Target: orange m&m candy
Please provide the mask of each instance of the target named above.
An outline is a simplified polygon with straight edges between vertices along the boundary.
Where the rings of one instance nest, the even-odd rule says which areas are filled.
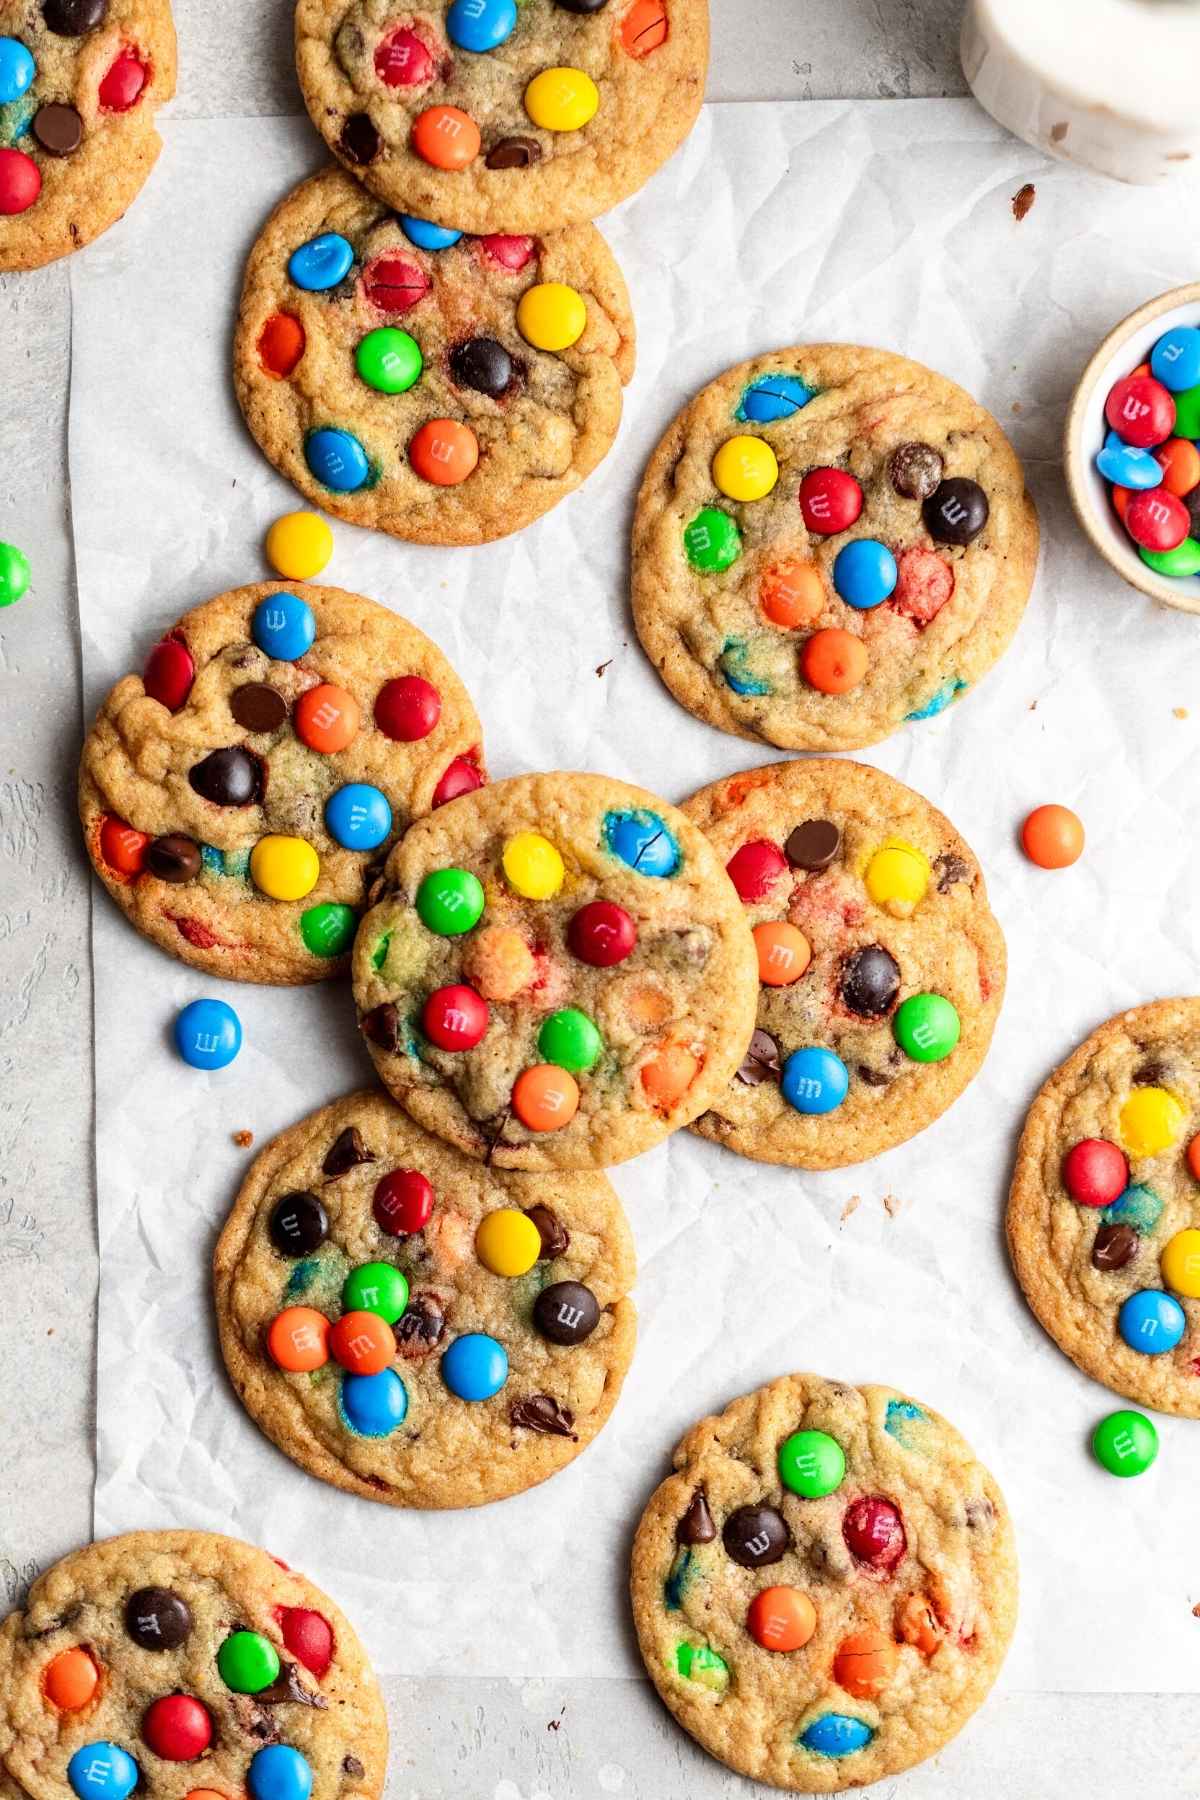
[[[296,703],[293,714],[293,722],[298,737],[311,748],[323,754],[331,754],[345,749],[357,735],[360,720],[359,707],[353,696],[344,689],[329,683],[321,683],[305,692]]]
[[[447,170],[460,170],[467,167],[479,153],[481,142],[479,128],[467,113],[453,106],[437,105],[424,110],[415,120],[412,131],[412,144],[415,151],[424,161],[434,167]]]
[[[330,1329],[328,1339],[329,1349],[335,1359],[343,1368],[356,1375],[378,1374],[390,1365],[396,1354],[396,1341],[391,1325],[380,1314],[366,1311],[352,1311],[343,1315]]]
[[[1124,521],[1129,502],[1132,496],[1132,490],[1114,484],[1110,491],[1110,497],[1114,508],[1123,523]]]
[[[1189,1170],[1196,1180],[1200,1182],[1200,1135],[1196,1135],[1189,1143],[1186,1152],[1186,1159]]]
[[[512,1093],[512,1105],[517,1118],[531,1130],[537,1132],[553,1131],[568,1125],[577,1111],[580,1097],[578,1085],[569,1071],[552,1064],[542,1064],[525,1069],[515,1082]]]
[[[893,1640],[877,1629],[867,1628],[842,1639],[835,1656],[833,1670],[834,1678],[842,1688],[857,1699],[877,1698],[895,1674],[898,1658],[898,1650]]]
[[[310,1372],[324,1366],[328,1360],[329,1322],[325,1315],[309,1307],[291,1307],[283,1310],[272,1321],[267,1332],[267,1349],[274,1362],[281,1368],[290,1372]]]
[[[621,43],[626,52],[635,58],[641,59],[667,41],[669,27],[666,9],[661,0],[636,0],[623,17],[620,27]]]
[[[811,948],[804,934],[793,925],[780,921],[770,921],[755,926],[753,932],[761,982],[772,987],[789,985],[803,976],[811,961]]]
[[[801,560],[789,560],[771,565],[762,575],[759,585],[759,602],[765,617],[780,628],[790,629],[810,623],[818,616],[825,602],[824,584],[817,564]]]
[[[306,344],[306,334],[300,321],[290,314],[276,313],[265,323],[258,340],[258,353],[264,371],[275,379],[286,378],[293,372],[304,352]]]
[[[91,1701],[99,1684],[99,1671],[91,1656],[82,1647],[72,1647],[57,1654],[45,1669],[42,1684],[45,1697],[62,1711],[78,1711]]]
[[[151,840],[148,836],[136,830],[115,816],[109,815],[104,820],[100,835],[100,853],[106,865],[120,874],[135,876],[143,870],[145,848]]]
[[[1077,861],[1084,848],[1084,827],[1077,815],[1069,809],[1057,804],[1045,804],[1034,809],[1026,818],[1021,829],[1021,843],[1027,857],[1038,866],[1047,869],[1065,868]]]
[[[1192,492],[1200,483],[1200,451],[1191,440],[1176,437],[1170,439],[1152,452],[1163,470],[1162,486],[1175,496],[1182,497]]]
[[[944,1634],[928,1598],[924,1594],[912,1593],[900,1602],[896,1610],[896,1629],[901,1639],[914,1647],[924,1656],[931,1656],[941,1642]]]
[[[475,434],[469,426],[453,419],[436,419],[427,422],[415,433],[409,444],[408,453],[411,466],[422,479],[439,486],[453,486],[465,481],[473,472],[479,460],[479,445]]]
[[[229,1797],[217,1790],[209,1788],[198,1788],[192,1790],[185,1796],[185,1800],[229,1800]]]
[[[468,941],[463,962],[463,973],[469,983],[487,1002],[509,1002],[530,985],[536,973],[535,959],[523,935],[513,927],[490,925]]]
[[[668,1043],[663,1045],[642,1068],[641,1077],[644,1090],[657,1110],[668,1113],[688,1090],[698,1075],[702,1066],[700,1060],[683,1045]]]
[[[842,628],[833,627],[820,630],[812,634],[804,645],[801,654],[801,672],[805,681],[817,691],[833,695],[849,692],[861,682],[867,672],[868,656],[862,640]]]
[[[747,1627],[754,1640],[767,1650],[784,1652],[802,1648],[813,1637],[817,1622],[816,1608],[808,1595],[791,1586],[775,1586],[763,1590],[756,1594],[748,1609]]]

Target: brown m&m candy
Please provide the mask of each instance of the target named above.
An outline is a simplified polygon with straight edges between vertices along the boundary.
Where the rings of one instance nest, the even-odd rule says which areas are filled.
[[[285,1194],[275,1204],[269,1219],[269,1233],[273,1244],[282,1254],[293,1257],[311,1254],[325,1242],[329,1232],[329,1220],[322,1202],[311,1192],[303,1191]]]
[[[860,948],[847,957],[842,967],[840,986],[841,999],[849,1010],[863,1017],[877,1017],[890,1010],[898,994],[901,976],[899,965],[887,950],[877,944]]]
[[[286,700],[276,689],[265,683],[248,683],[236,689],[230,699],[230,710],[236,722],[252,733],[261,734],[272,732],[284,723],[288,716],[288,706]]]
[[[827,868],[838,855],[841,844],[841,832],[835,823],[824,819],[810,819],[795,827],[785,843],[785,853],[792,866],[813,872]]]
[[[103,24],[108,13],[108,0],[43,0],[42,12],[46,27],[57,35],[77,37],[82,36]]]
[[[202,869],[202,856],[199,844],[184,834],[167,834],[154,840],[147,846],[144,857],[144,866],[157,879],[173,884],[183,884],[196,878]]]
[[[942,481],[923,504],[923,516],[926,527],[935,540],[959,546],[968,545],[987,525],[990,510],[986,494],[979,484],[967,478],[953,477]]]
[[[125,1610],[125,1623],[128,1634],[140,1647],[150,1650],[172,1650],[182,1645],[189,1635],[192,1627],[192,1617],[189,1606],[180,1595],[169,1589],[151,1586],[137,1591],[128,1598]]]
[[[595,1328],[600,1318],[600,1308],[595,1296],[589,1288],[575,1280],[553,1283],[538,1296],[533,1309],[533,1321],[538,1332],[549,1341],[561,1345],[575,1345],[585,1340]]]
[[[756,1568],[771,1564],[781,1559],[790,1544],[790,1532],[782,1516],[775,1508],[764,1505],[747,1505],[737,1509],[726,1518],[722,1534],[724,1547],[729,1556],[742,1567]]]

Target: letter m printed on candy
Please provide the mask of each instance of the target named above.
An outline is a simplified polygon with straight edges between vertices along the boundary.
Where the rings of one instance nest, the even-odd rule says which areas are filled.
[[[765,1531],[761,1531],[754,1536],[746,1540],[746,1550],[756,1556],[764,1556],[771,1547],[770,1534]]]
[[[199,1031],[194,1036],[194,1047],[197,1054],[208,1055],[214,1054],[218,1050],[219,1040],[216,1034]]]
[[[298,1353],[306,1354],[318,1352],[322,1347],[318,1333],[311,1323],[304,1322],[289,1331],[290,1340]]]
[[[584,1316],[582,1308],[567,1301],[562,1301],[558,1306],[556,1314],[557,1322],[571,1331],[576,1330]]]

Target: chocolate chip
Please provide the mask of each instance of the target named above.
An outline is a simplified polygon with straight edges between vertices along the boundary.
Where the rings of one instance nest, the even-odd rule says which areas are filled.
[[[328,1152],[322,1165],[323,1173],[331,1177],[338,1177],[354,1167],[376,1161],[375,1154],[367,1150],[359,1128],[350,1125],[340,1133]]]
[[[365,1768],[361,1761],[353,1755],[347,1754],[343,1759],[342,1768],[344,1773],[354,1778],[361,1778],[365,1773]]]
[[[512,360],[505,348],[495,339],[488,337],[474,337],[457,346],[450,356],[451,375],[457,384],[496,397],[505,392],[512,378]]]
[[[236,722],[251,733],[261,734],[273,732],[287,720],[289,710],[286,700],[276,689],[265,683],[248,683],[237,688],[230,699],[230,710]]]
[[[200,848],[194,840],[184,834],[168,834],[152,841],[145,851],[145,866],[150,873],[160,880],[173,884],[183,884],[196,878],[202,869],[202,857]]]
[[[703,1489],[696,1489],[687,1510],[677,1523],[675,1535],[677,1543],[690,1546],[713,1541],[716,1536],[716,1528]]]
[[[404,1313],[393,1328],[398,1350],[403,1357],[413,1360],[426,1355],[440,1342],[445,1326],[445,1311],[437,1295],[420,1293],[412,1296]]]
[[[268,1229],[273,1244],[284,1256],[295,1257],[311,1254],[324,1243],[329,1233],[328,1216],[320,1200],[312,1192],[301,1191],[284,1194],[272,1208]]]
[[[888,477],[895,491],[908,498],[923,501],[933,494],[942,480],[944,461],[940,453],[926,442],[908,442],[901,445],[893,452],[888,464]]]
[[[569,1234],[556,1213],[549,1207],[540,1202],[526,1209],[526,1214],[537,1228],[541,1242],[540,1259],[554,1259],[565,1254],[570,1244]]]
[[[556,4],[562,9],[577,15],[588,15],[598,12],[607,4],[607,0],[556,0]]]
[[[829,866],[838,854],[841,846],[841,834],[839,828],[831,821],[823,819],[810,819],[794,828],[785,843],[785,853],[792,866],[810,871],[820,871]]]
[[[970,866],[965,860],[956,854],[947,852],[938,856],[934,864],[934,872],[937,877],[937,892],[946,893],[950,887],[970,877]]]
[[[577,1434],[573,1433],[574,1413],[546,1394],[540,1393],[514,1401],[510,1408],[510,1420],[513,1426],[528,1429],[539,1433],[575,1439]]]
[[[966,478],[952,478],[942,481],[923,506],[923,517],[927,530],[936,541],[963,546],[968,545],[987,525],[990,510],[988,498],[978,483]]]
[[[560,1345],[577,1345],[591,1335],[599,1321],[601,1309],[595,1296],[589,1288],[575,1280],[551,1284],[539,1294],[533,1308],[533,1322],[539,1333],[550,1342]]]
[[[523,136],[501,138],[488,152],[484,162],[489,169],[508,169],[528,167],[540,160],[542,153],[541,147],[537,140]]]
[[[380,156],[383,146],[380,134],[367,113],[349,115],[340,134],[339,148],[346,159],[358,166],[368,166]]]
[[[1132,1081],[1134,1085],[1158,1086],[1163,1084],[1169,1076],[1166,1064],[1158,1059],[1151,1058],[1142,1063],[1133,1074]]]
[[[103,24],[108,12],[108,0],[43,0],[42,12],[44,21],[49,30],[58,35],[76,37],[82,36]]]
[[[985,1495],[984,1497],[967,1501],[965,1508],[965,1516],[968,1529],[976,1530],[983,1528],[990,1529],[995,1519],[995,1506]]]
[[[758,1086],[770,1080],[778,1082],[781,1078],[780,1050],[776,1040],[763,1029],[755,1028],[746,1055],[736,1074],[736,1079],[745,1085]]]
[[[763,1505],[747,1505],[737,1509],[726,1518],[722,1534],[722,1540],[726,1551],[733,1560],[744,1567],[757,1568],[779,1561],[791,1543],[790,1532],[784,1519],[776,1509]]]
[[[292,1702],[323,1710],[327,1708],[328,1702],[322,1694],[310,1692],[301,1682],[295,1665],[291,1663],[281,1663],[279,1675],[268,1687],[258,1690],[254,1697],[257,1703],[269,1705]]]
[[[856,1067],[856,1074],[866,1085],[874,1087],[883,1087],[889,1084],[891,1078],[887,1073],[859,1063]]]
[[[879,1017],[891,1009],[899,990],[901,974],[898,964],[888,951],[877,943],[858,949],[843,961],[840,980],[841,999],[848,1009],[862,1017]]]
[[[360,1024],[364,1035],[379,1047],[393,1053],[398,1049],[400,1041],[399,1016],[396,1005],[391,1002],[384,1002],[361,1017]]]
[[[1091,1258],[1094,1267],[1103,1272],[1115,1272],[1125,1267],[1136,1256],[1139,1246],[1138,1234],[1132,1226],[1122,1223],[1110,1223],[1099,1226],[1093,1243]]]
[[[137,1591],[127,1599],[125,1610],[125,1625],[127,1633],[140,1647],[150,1650],[173,1650],[182,1645],[188,1637],[192,1628],[192,1616],[188,1606],[181,1596],[171,1590],[159,1587],[149,1587]]]
[[[242,1731],[261,1745],[276,1744],[280,1739],[280,1732],[274,1719],[260,1708],[255,1697],[234,1692],[228,1696],[236,1722]]]
[[[219,806],[245,806],[262,798],[263,779],[262,766],[258,758],[240,747],[231,747],[214,751],[191,769],[188,777],[191,787],[202,797]]]
[[[68,157],[78,150],[82,141],[83,125],[81,116],[73,106],[60,103],[50,103],[41,106],[35,115],[32,124],[33,134],[40,146],[48,153],[57,157]]]

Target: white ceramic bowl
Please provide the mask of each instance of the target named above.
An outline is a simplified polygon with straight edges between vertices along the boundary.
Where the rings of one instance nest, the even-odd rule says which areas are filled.
[[[1144,563],[1113,509],[1107,483],[1094,464],[1108,430],[1104,415],[1105,400],[1113,384],[1147,359],[1156,340],[1177,323],[1200,327],[1200,281],[1170,291],[1144,304],[1111,331],[1089,362],[1076,389],[1067,418],[1064,439],[1064,465],[1070,496],[1081,525],[1098,552],[1128,583],[1150,597],[1175,608],[1200,614],[1200,575],[1179,579],[1159,575]]]

